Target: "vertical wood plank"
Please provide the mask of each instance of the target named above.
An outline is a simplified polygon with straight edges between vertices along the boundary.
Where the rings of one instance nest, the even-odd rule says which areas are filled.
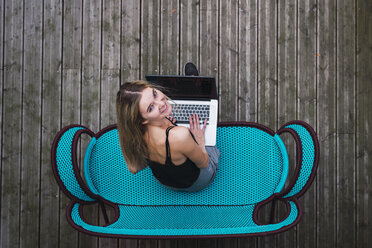
[[[160,74],[165,75],[175,75],[179,74],[179,45],[180,47],[179,38],[179,29],[180,13],[179,1],[171,0],[161,0],[160,29],[160,34],[161,32],[160,41]]]
[[[115,69],[106,69],[101,72],[102,81],[101,79],[101,102],[100,128],[101,129],[109,125],[117,123],[116,114],[116,95],[118,91],[120,83],[120,75],[119,70]]]
[[[297,27],[296,23],[297,15],[297,0],[292,0],[290,1],[279,1],[278,6],[278,87],[278,128],[289,121],[296,119],[296,62],[296,33]],[[287,149],[289,160],[289,172],[286,187],[292,176],[293,176],[296,164],[295,155],[296,148],[292,136],[288,135],[282,135],[281,137]],[[292,228],[284,233],[278,234],[277,237],[277,247],[295,247],[296,243],[296,228]],[[276,213],[277,217],[277,221],[287,213],[287,208],[282,204],[277,204],[278,211]]]
[[[62,78],[62,111],[61,115],[62,121],[62,127],[74,123],[81,123],[81,115],[80,111],[81,107],[81,52],[82,32],[82,1],[76,1],[68,0],[63,3],[63,43]],[[60,247],[78,247],[79,243],[79,233],[68,224],[65,216],[67,207],[70,201],[63,193],[61,193],[60,202]]]
[[[219,240],[215,239],[209,238],[211,239],[202,239],[198,240],[198,246],[197,246],[198,248],[211,247],[219,247],[218,245],[218,241]]]
[[[257,89],[258,91],[258,122],[275,130],[277,126],[277,86],[278,82],[277,77],[277,6],[276,2],[272,1],[259,1],[258,12],[258,83]],[[271,247],[275,246],[275,236],[258,237],[258,247]],[[267,223],[269,218],[271,206],[267,204],[261,211],[259,215],[262,222]]]
[[[99,127],[100,87],[101,50],[101,12],[102,10],[101,1],[86,1],[83,6],[83,17],[82,48],[82,98],[81,121],[86,126],[95,131],[98,131]]]
[[[24,7],[22,1],[12,1],[6,3],[5,9],[4,38],[4,72],[3,97],[3,118],[2,135],[4,142],[2,146],[1,195],[1,226],[0,247],[19,247],[20,223],[19,213],[20,211],[20,185],[22,145],[22,95],[23,73],[23,17]]]
[[[260,1],[259,6],[258,21],[259,25],[258,38],[258,122],[275,130],[276,124],[276,114],[277,86],[277,71],[276,67],[277,61],[277,29],[276,31],[277,23],[277,5],[272,1]]]
[[[116,122],[116,110],[115,108],[116,94],[119,88],[120,80],[120,58],[121,54],[120,43],[121,36],[126,36],[126,34],[121,32],[121,21],[122,19],[121,15],[122,9],[121,11],[122,4],[114,0],[107,1],[103,1],[102,32],[102,58],[101,81],[101,101],[100,106],[101,110],[100,117],[100,129]],[[127,28],[131,26],[128,19],[128,24],[125,20],[122,26]],[[123,5],[124,11],[131,13],[131,11],[126,11],[126,5]]]
[[[121,48],[121,78],[122,82],[136,80],[145,74],[140,75],[140,50],[141,32],[140,34],[141,26],[140,20],[141,14],[141,5],[140,1],[123,0],[122,5],[121,37],[122,41]],[[152,41],[148,40],[144,40],[145,43],[151,43]],[[150,13],[148,14],[152,15],[155,13]],[[155,32],[157,30],[152,30]],[[154,14],[157,16],[157,13]]]
[[[356,119],[355,114],[355,72],[355,6],[354,1],[338,1],[337,4],[337,100],[337,172],[337,213],[337,246],[354,247],[356,242],[355,215],[355,157],[355,123]]]
[[[119,239],[119,247],[122,248],[137,248],[138,246],[138,240],[132,239]]]
[[[296,118],[296,61],[296,32],[297,28],[296,21],[297,15],[296,0],[290,0],[292,1],[279,2],[278,9],[278,76],[278,114],[279,126],[283,125],[283,124]]]
[[[50,151],[53,139],[61,127],[60,123],[61,119],[60,113],[61,111],[61,95],[62,37],[62,2],[58,1],[45,1],[43,10],[44,14],[43,25],[43,73],[42,77],[43,81],[42,98],[42,119],[41,158],[42,162],[41,166],[40,191],[40,244],[46,247],[59,247],[59,198],[61,195],[59,189],[52,172],[50,157]]]
[[[237,120],[237,116],[238,112],[237,108],[238,104],[238,70],[239,72],[238,57],[239,50],[238,43],[238,0],[230,0],[228,1],[221,1],[220,4],[220,43],[219,52],[220,50],[219,66],[220,76],[219,74],[220,90],[220,98],[221,104],[219,104],[219,117],[221,121],[232,121]]]
[[[198,240],[192,239],[189,240],[183,239],[182,240],[178,240],[178,244],[177,248],[193,248],[198,247]]]
[[[217,240],[218,244],[217,248],[218,247],[223,247],[234,248],[238,246],[239,240],[238,238],[225,238],[223,239],[219,239]]]
[[[240,0],[239,5],[239,31],[238,29],[239,37],[239,53],[238,62],[239,66],[238,79],[237,83],[239,87],[238,92],[239,92],[238,103],[238,119],[241,121],[257,121],[256,105],[257,101],[257,52],[258,48],[257,39],[258,29],[257,8],[258,8],[256,0]]]
[[[40,130],[41,124],[41,96],[42,74],[42,13],[43,9],[42,2],[38,1],[25,1],[24,11],[24,39],[23,96],[22,107],[23,105],[22,138],[21,184],[20,233],[20,247],[39,247],[39,191],[40,187],[39,183],[40,177],[40,146],[41,134]]]
[[[297,114],[298,119],[302,120],[308,123],[316,130],[316,75],[316,47],[316,20],[317,6],[315,0],[310,0],[306,1],[298,1],[298,20],[297,61]],[[300,200],[303,208],[303,217],[297,228],[298,247],[316,247],[316,182],[314,182],[310,188]]]
[[[4,1],[0,1],[0,103],[2,104],[0,108],[0,124],[1,128],[0,133],[0,178],[1,178],[3,158],[2,154],[3,148],[2,150],[3,142],[2,136],[3,118],[3,89],[4,81],[3,83],[4,67],[4,52],[3,54],[4,48],[4,31],[5,23],[4,25],[5,7],[5,3]],[[1,195],[0,197],[0,211],[1,209]],[[1,234],[1,226],[0,228],[0,236]],[[1,182],[0,180],[0,184],[1,186]]]
[[[115,101],[116,97],[116,93],[118,89],[120,80],[120,42],[121,30],[120,32],[121,24],[121,3],[116,1],[108,0],[110,1],[103,1],[102,26],[102,44],[101,81],[100,124],[100,129],[110,124],[116,123]]]
[[[200,1],[200,39],[199,45],[200,53],[199,65],[198,68],[202,75],[215,76],[218,84],[218,58],[219,26],[219,22],[218,1]]]
[[[77,1],[69,0],[65,0],[63,6],[64,6],[63,27],[63,69],[81,69],[81,58],[82,26],[82,0]]]
[[[159,59],[160,53],[159,49],[160,41],[160,14],[160,0],[156,0],[152,1],[142,1],[141,10],[141,70],[140,78],[144,78],[146,74],[159,74]]]
[[[158,248],[167,248],[178,247],[178,242],[180,241],[173,239],[167,239],[163,240],[158,240],[157,245]]]
[[[2,171],[3,163],[3,113],[4,97],[3,99],[4,90],[3,92],[4,86],[4,69],[5,71],[4,62],[4,49],[5,37],[4,33],[5,23],[5,1],[0,1],[0,101],[1,105],[0,110],[0,124],[1,128],[0,133],[0,157],[0,185],[2,185],[2,177],[3,169]],[[0,228],[0,243],[2,243],[2,238],[1,225]],[[2,209],[2,201],[1,203],[2,198],[0,194],[0,212]],[[1,220],[0,218],[0,223],[2,223]],[[1,219],[1,214],[0,217]]]
[[[81,93],[81,108],[80,112],[81,116],[81,123],[96,133],[99,129],[100,105],[100,79],[101,57],[101,21],[102,5],[101,1],[97,0],[95,1],[83,1],[82,10],[82,37],[81,44],[82,48]],[[103,238],[98,238],[93,236],[80,233],[79,238],[79,247],[97,247],[103,243],[104,244],[107,239]],[[103,216],[99,220],[99,208],[97,204],[96,207],[84,208],[84,217],[91,221],[91,223],[97,225],[104,224]],[[80,163],[79,167],[83,170],[83,156],[87,146],[91,138],[84,135],[81,139],[81,150]]]
[[[122,3],[114,0],[107,0],[102,2],[103,7],[102,14],[102,65],[101,67],[103,70],[108,69],[120,69],[120,52],[121,16],[122,11],[121,8]],[[130,23],[123,22],[124,26],[129,27],[131,26]]]
[[[238,242],[236,247],[241,248],[250,248],[257,247],[258,239],[259,238],[254,237],[250,237],[248,238],[240,238],[239,237]]]
[[[336,188],[337,157],[336,150],[336,107],[336,87],[337,83],[336,66],[336,45],[337,41],[336,32],[336,26],[337,10],[335,1],[325,1],[319,3],[317,23],[318,31],[317,44],[317,86],[318,90],[317,99],[317,115],[318,137],[320,145],[320,155],[319,165],[317,173],[317,209],[317,243],[318,247],[336,247]]]
[[[137,247],[140,248],[157,248],[158,246],[158,241],[156,240],[139,240],[138,243]]]
[[[179,71],[181,75],[184,75],[184,66],[187,62],[191,61],[199,68],[199,33],[200,29],[199,22],[199,11],[200,1],[196,0],[180,0],[180,22],[181,20],[180,29],[180,58]],[[203,72],[199,71],[201,75],[204,75]]]
[[[372,156],[372,142],[371,137],[372,115],[371,107],[372,105],[372,65],[371,61],[372,53],[372,5],[371,1],[358,1],[356,18],[357,28],[357,48],[356,52],[357,74],[357,124],[356,147],[356,170],[357,176],[356,181],[357,185],[356,198],[357,199],[356,206],[357,216],[356,222],[357,232],[356,241],[357,247],[367,247],[372,246],[372,216],[371,212],[372,206],[372,170],[371,166]]]

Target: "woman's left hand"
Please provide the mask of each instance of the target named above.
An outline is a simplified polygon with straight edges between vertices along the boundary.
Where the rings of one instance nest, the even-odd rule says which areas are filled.
[[[205,131],[207,123],[207,119],[204,120],[203,126],[201,129],[200,125],[199,118],[197,114],[193,114],[192,116],[189,116],[190,130],[194,136],[198,144],[203,147],[205,146]]]

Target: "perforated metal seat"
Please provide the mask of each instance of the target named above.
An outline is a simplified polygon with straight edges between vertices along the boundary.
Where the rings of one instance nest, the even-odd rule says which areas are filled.
[[[188,238],[260,235],[275,233],[287,230],[298,223],[302,214],[301,207],[297,199],[305,192],[314,178],[318,161],[318,142],[314,131],[309,125],[301,121],[294,121],[284,125],[277,133],[264,126],[254,123],[220,123],[217,132],[217,146],[221,152],[220,163],[216,178],[206,189],[198,192],[175,192],[160,185],[153,176],[149,167],[134,175],[129,172],[121,152],[116,125],[110,126],[95,134],[84,126],[71,125],[63,129],[57,134],[52,149],[52,163],[56,179],[62,189],[71,199],[67,215],[69,223],[80,231],[95,235],[135,238]],[[98,201],[113,206],[116,210],[116,218],[105,226],[95,226],[87,223],[82,216],[82,206]],[[288,212],[285,218],[278,223],[261,224],[257,217],[259,208],[272,200],[283,200],[287,206]],[[289,132],[295,139],[297,146],[297,165],[293,180],[287,188],[283,188],[288,175],[288,159],[286,150],[279,134]],[[84,165],[85,180],[80,176],[77,163],[76,144],[82,133],[90,134],[92,138],[85,154]]]

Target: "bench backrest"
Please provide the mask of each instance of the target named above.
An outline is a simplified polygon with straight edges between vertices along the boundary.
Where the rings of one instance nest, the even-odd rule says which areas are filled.
[[[92,139],[86,151],[84,166],[85,177],[90,189],[95,193],[112,202],[127,205],[140,205],[145,206],[154,205],[246,205],[258,203],[266,199],[283,188],[288,172],[288,159],[286,150],[282,141],[278,135],[250,124],[242,126],[225,125],[218,127],[217,136],[217,145],[221,153],[217,175],[212,184],[202,191],[193,193],[177,192],[167,189],[158,183],[152,174],[149,167],[134,175],[129,172],[120,149],[117,129],[113,127],[101,131],[97,137]]]

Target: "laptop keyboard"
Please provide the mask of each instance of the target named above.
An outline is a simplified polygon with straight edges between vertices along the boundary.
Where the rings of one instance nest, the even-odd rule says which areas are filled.
[[[209,117],[210,107],[209,105],[205,105],[185,104],[180,104],[174,105],[176,104],[171,104],[172,106],[172,114],[176,119],[177,123],[186,124],[190,123],[189,122],[189,116],[195,114],[193,113],[198,114],[200,123],[204,123],[204,120],[207,119],[207,123],[209,123]]]

